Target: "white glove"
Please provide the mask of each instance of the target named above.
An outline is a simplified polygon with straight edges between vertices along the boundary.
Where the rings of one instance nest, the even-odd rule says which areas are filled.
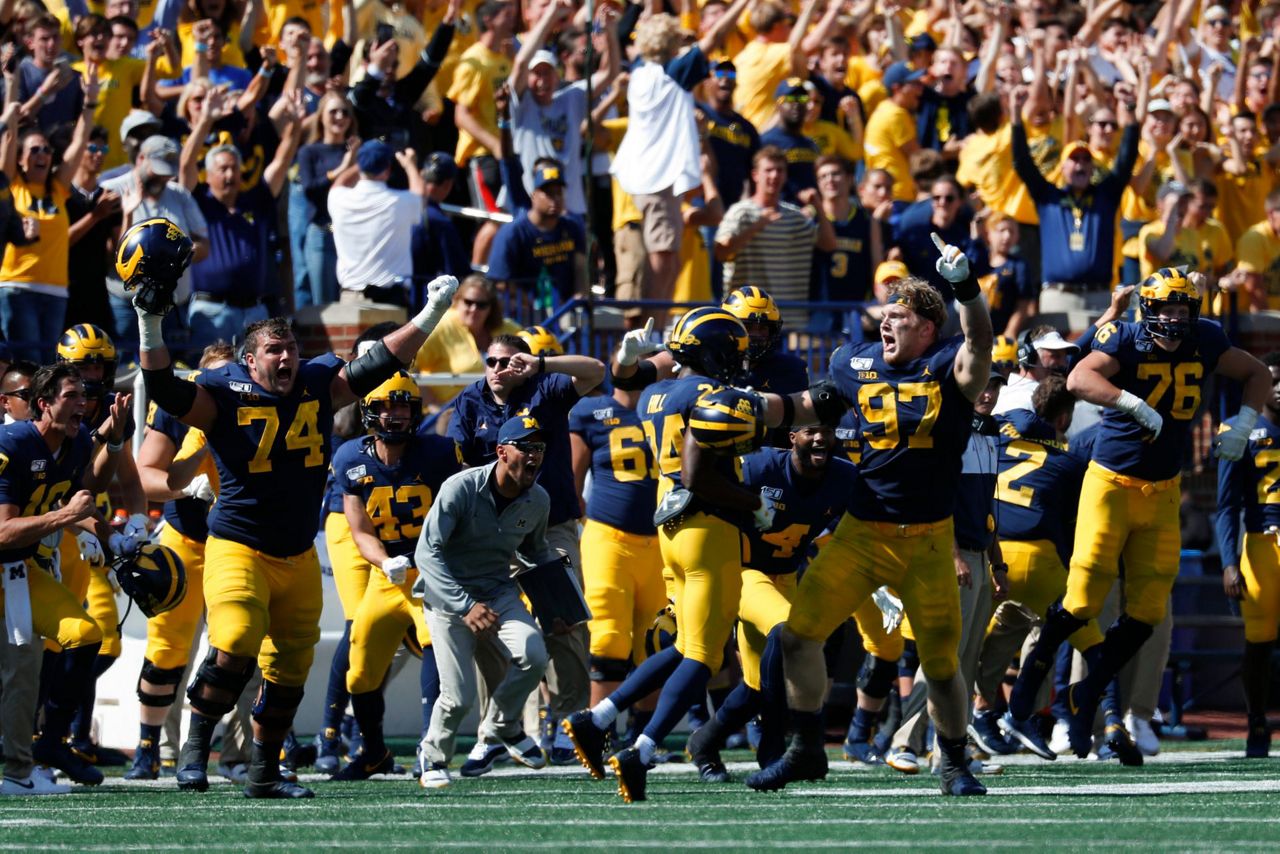
[[[944,278],[953,284],[965,281],[969,276],[969,263],[967,258],[959,248],[948,244],[934,231],[931,236],[934,243],[940,253],[940,257],[935,263],[936,270]]]
[[[903,602],[886,587],[881,587],[872,593],[873,602],[882,611],[882,624],[885,632],[892,632],[901,624],[903,617]]]
[[[119,594],[122,592],[122,588],[118,581],[114,567],[108,567],[105,571],[104,575],[114,594]]]
[[[761,506],[753,511],[753,518],[756,529],[762,531],[766,531],[772,526],[776,512],[773,500],[766,496],[761,495]]]
[[[80,558],[92,566],[101,566],[105,564],[105,556],[100,543],[96,535],[81,530],[76,536]]]
[[[381,569],[391,583],[398,586],[405,582],[408,570],[411,566],[411,560],[406,556],[400,556],[389,558],[381,564]]]
[[[620,342],[616,357],[620,366],[630,366],[636,364],[640,358],[662,349],[662,344],[651,339],[654,324],[654,320],[651,316],[643,329],[630,331],[625,334]]]
[[[1143,427],[1152,433],[1152,439],[1157,439],[1162,429],[1163,417],[1143,400],[1125,389],[1121,394],[1114,407],[1129,414]]]
[[[1259,416],[1257,411],[1246,405],[1242,405],[1235,421],[1228,429],[1217,437],[1215,454],[1218,458],[1233,462],[1241,459],[1247,446],[1249,437],[1255,426]]]
[[[37,554],[37,562],[41,568],[58,581],[62,580],[60,569],[61,553],[61,545],[63,538],[63,531],[59,529],[52,532],[41,539]]]
[[[124,527],[123,532],[126,536],[130,536],[134,537],[136,541],[140,543],[145,541],[149,538],[148,517],[142,513],[135,513],[130,515]]]
[[[208,503],[212,503],[216,497],[211,483],[208,476],[202,473],[196,475],[182,491],[183,495],[190,498],[194,498]]]
[[[441,318],[451,305],[453,297],[459,286],[458,278],[447,275],[434,278],[427,286],[427,304],[411,321],[420,330],[428,334],[433,330]]]
[[[140,543],[136,537],[126,533],[112,533],[109,538],[108,546],[113,555],[118,556],[132,554],[138,550]]]

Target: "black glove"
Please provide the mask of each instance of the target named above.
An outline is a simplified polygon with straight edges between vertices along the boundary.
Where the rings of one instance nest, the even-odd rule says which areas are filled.
[[[174,296],[178,286],[177,280],[163,280],[140,277],[136,277],[133,283],[136,287],[136,292],[133,298],[133,303],[136,308],[153,315],[162,316],[167,314],[175,307]],[[125,285],[126,292],[133,289],[130,285]]]

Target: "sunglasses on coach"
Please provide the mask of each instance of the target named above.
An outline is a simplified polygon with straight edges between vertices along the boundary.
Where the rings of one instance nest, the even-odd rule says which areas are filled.
[[[509,367],[511,361],[511,357],[490,357],[485,358],[485,365],[490,369],[505,370]]]
[[[521,440],[508,443],[522,453],[530,455],[546,453],[546,443],[538,441],[525,441]]]

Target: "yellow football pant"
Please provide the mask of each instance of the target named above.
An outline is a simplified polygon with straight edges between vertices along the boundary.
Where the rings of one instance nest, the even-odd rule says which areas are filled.
[[[103,633],[102,646],[98,654],[118,658],[122,649],[119,628],[119,614],[116,599],[103,569],[95,569],[80,557],[78,543],[74,534],[64,528],[62,541],[59,547],[59,566],[63,584],[71,593],[77,602],[84,603],[85,610],[98,625]],[[60,648],[51,637],[46,637],[45,648],[55,652]]]
[[[887,584],[897,591],[912,622],[923,673],[932,680],[950,679],[958,669],[957,653],[961,632],[960,602],[952,554],[954,531],[951,518],[932,523],[906,525],[861,521],[846,513],[839,523],[829,544],[816,555],[800,582],[787,624],[797,636],[819,643],[825,642],[837,626],[867,601],[874,590]]]
[[[94,620],[86,613],[81,600],[76,598],[68,589],[39,567],[33,559],[28,559],[25,563],[32,618],[32,628],[39,635],[56,643],[58,649],[72,649],[100,643],[103,639],[103,633]],[[3,609],[4,597],[3,588],[0,586],[0,609]]]
[[[760,690],[760,672],[761,660],[769,633],[777,626],[786,622],[797,586],[796,573],[769,575],[758,570],[743,568],[742,573],[742,587],[738,612],[739,620],[738,648],[740,655],[744,681],[751,689]]]
[[[205,544],[185,537],[170,525],[164,525],[158,536],[157,542],[174,550],[184,563],[187,580],[187,593],[174,608],[149,619],[147,625],[147,643],[145,657],[158,668],[169,669],[184,667],[188,662],[193,641],[204,610],[204,588]]]
[[[1262,533],[1245,533],[1240,569],[1245,583],[1245,596],[1241,603],[1241,611],[1244,619],[1246,640],[1251,643],[1262,643],[1277,640],[1277,628],[1280,623],[1280,549],[1275,536]]]
[[[1001,540],[1001,552],[1008,566],[1009,600],[1026,606],[1039,618],[1043,619],[1052,604],[1065,594],[1067,586],[1068,573],[1051,541],[1013,541]],[[1102,641],[1103,635],[1096,619],[1090,619],[1088,623],[1070,636],[1069,641],[1076,649],[1083,651]],[[996,624],[994,614],[987,630]]]
[[[585,520],[581,539],[581,549],[584,579],[584,594],[593,617],[588,624],[590,638],[589,652],[592,656],[622,660],[630,659],[637,664],[645,659],[644,634],[658,612],[667,604],[667,593],[663,578],[663,559],[657,536],[636,535],[593,520]]]
[[[264,679],[287,687],[304,686],[320,634],[319,625],[323,597],[319,561],[314,548],[287,558],[272,556],[232,541],[210,536],[206,542],[204,586],[210,646],[233,656],[256,657]]]
[[[675,607],[678,630],[676,645],[683,657],[708,665],[714,675],[721,667],[724,648],[731,633],[739,602],[742,583],[740,533],[734,526],[722,519],[700,512],[692,515],[673,534],[660,527],[659,538],[664,563],[673,573],[675,585]]]
[[[1091,462],[1085,475],[1080,497],[1075,540],[1063,607],[1075,617],[1086,620],[1095,619],[1119,574],[1119,559],[1123,557],[1125,569],[1124,585],[1125,611],[1130,617],[1153,626],[1164,620],[1170,592],[1178,572],[1180,558],[1179,477],[1156,483],[1120,475]]]
[[[361,555],[354,541],[344,513],[330,513],[326,515],[324,528],[326,545],[345,621],[352,621],[369,583],[372,566]]]
[[[402,585],[393,585],[380,570],[370,573],[368,586],[356,611],[350,634],[350,662],[347,674],[347,690],[353,694],[365,693],[378,689],[386,676],[397,648],[404,639],[407,629],[413,628],[420,644],[425,647],[431,642],[426,623],[422,600],[412,598],[411,589],[418,576],[417,570],[410,569]]]
[[[863,647],[867,654],[883,660],[897,662],[902,656],[904,649],[904,635],[901,624],[891,632],[884,629],[882,612],[872,599],[869,598],[853,612],[853,617],[862,640]]]

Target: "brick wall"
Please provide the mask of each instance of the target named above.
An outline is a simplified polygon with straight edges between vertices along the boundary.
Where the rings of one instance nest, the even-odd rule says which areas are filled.
[[[351,304],[334,303],[323,307],[311,306],[300,309],[295,313],[295,325],[301,351],[305,358],[332,351],[343,357],[348,355],[357,337],[365,330],[376,324],[388,321],[403,324],[407,319],[407,312],[403,308],[369,303]]]

